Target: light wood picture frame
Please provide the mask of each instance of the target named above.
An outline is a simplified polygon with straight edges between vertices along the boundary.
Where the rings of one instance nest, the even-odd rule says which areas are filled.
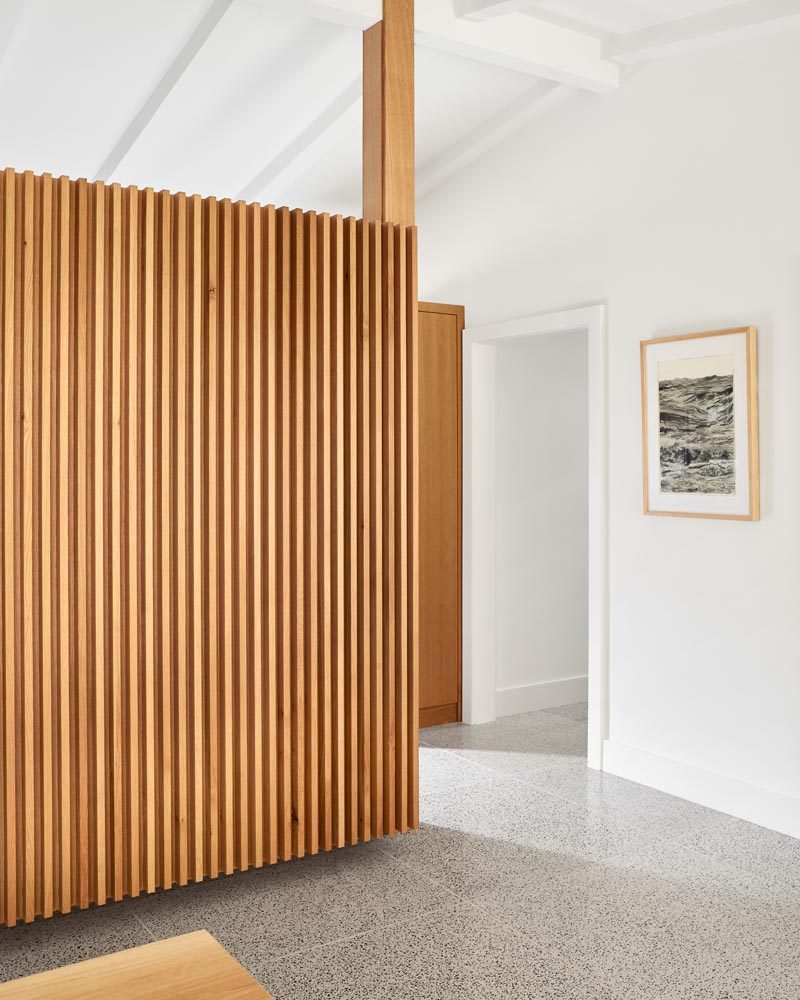
[[[760,519],[760,501],[756,327],[748,326],[645,340],[640,343],[641,370],[644,514],[652,515],[755,521]]]

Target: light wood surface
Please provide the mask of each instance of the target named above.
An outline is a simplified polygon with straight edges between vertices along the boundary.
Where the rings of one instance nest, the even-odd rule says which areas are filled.
[[[415,220],[414,30],[414,0],[383,0],[383,19],[364,32],[363,61],[364,97],[363,108],[363,213],[365,219],[391,222],[411,226]]]
[[[461,538],[462,462],[461,344],[464,325],[463,307],[430,303],[419,303],[420,389],[420,570],[420,726],[435,725],[461,720],[462,663],[461,648]]]
[[[643,507],[643,513],[652,516],[701,518],[721,520],[758,521],[760,517],[760,483],[757,349],[757,331],[754,325],[706,332],[684,334],[640,341],[640,367],[642,410]],[[747,367],[747,411],[749,462],[748,497],[748,512],[744,514],[696,513],[694,512],[653,510],[650,505],[648,447],[647,398],[647,350],[649,346],[661,343],[685,341],[743,333],[746,337]]]
[[[0,473],[0,649],[0,923],[7,925],[401,831],[417,825],[417,742],[419,614],[417,232],[401,226],[27,174],[0,172]]]
[[[35,975],[0,985],[0,997],[4,1000],[54,1000],[134,1000],[270,1000],[270,996],[207,931],[198,931]]]

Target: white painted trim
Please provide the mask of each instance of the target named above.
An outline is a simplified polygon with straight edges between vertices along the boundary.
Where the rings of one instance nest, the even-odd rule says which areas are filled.
[[[656,755],[644,750],[612,741],[606,740],[604,746],[604,769],[610,773],[717,810],[790,836],[800,838],[800,798],[787,795],[677,760]]]
[[[607,344],[605,307],[601,306],[599,313],[588,326],[588,407],[589,421],[588,456],[589,466],[588,605],[588,765],[596,770],[603,767],[603,742],[609,735],[609,649],[608,626],[609,614],[608,485]]]
[[[497,716],[502,717],[527,712],[543,710],[586,701],[588,696],[588,675],[582,675],[569,678],[498,689],[496,693],[496,702]]]
[[[800,26],[800,0],[740,0],[733,4],[619,36],[609,42],[607,53],[610,58],[629,63],[677,54],[733,41],[742,40]]]
[[[495,372],[496,350],[490,345],[477,343],[467,347],[469,334],[465,332],[463,342],[462,399],[462,482],[462,521],[463,529],[462,552],[462,716],[465,722],[476,724],[496,719],[495,608],[494,588],[486,582],[495,580],[495,479],[493,471],[495,408]]]
[[[487,20],[510,13],[525,11],[531,6],[531,0],[454,0],[454,10],[457,17],[478,21]]]
[[[498,711],[495,604],[495,498],[494,469],[495,355],[497,343],[510,339],[586,330],[588,345],[589,481],[589,561],[588,764],[595,769],[603,768],[603,745],[608,736],[608,561],[607,492],[606,309],[603,304],[524,318],[466,330],[463,339],[463,430],[464,480],[463,511],[463,721],[474,724],[494,720]]]

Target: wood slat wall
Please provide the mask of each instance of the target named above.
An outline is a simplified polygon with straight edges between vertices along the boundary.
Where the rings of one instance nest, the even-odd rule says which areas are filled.
[[[0,923],[10,924],[398,832],[417,826],[418,462],[416,231],[412,228],[6,170],[0,176],[0,477]]]

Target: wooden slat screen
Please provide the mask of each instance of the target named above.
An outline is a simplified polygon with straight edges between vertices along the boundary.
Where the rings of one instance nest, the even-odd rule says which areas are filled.
[[[14,923],[406,830],[417,825],[418,528],[416,234],[413,228],[6,170],[0,176],[0,781],[0,924]]]

